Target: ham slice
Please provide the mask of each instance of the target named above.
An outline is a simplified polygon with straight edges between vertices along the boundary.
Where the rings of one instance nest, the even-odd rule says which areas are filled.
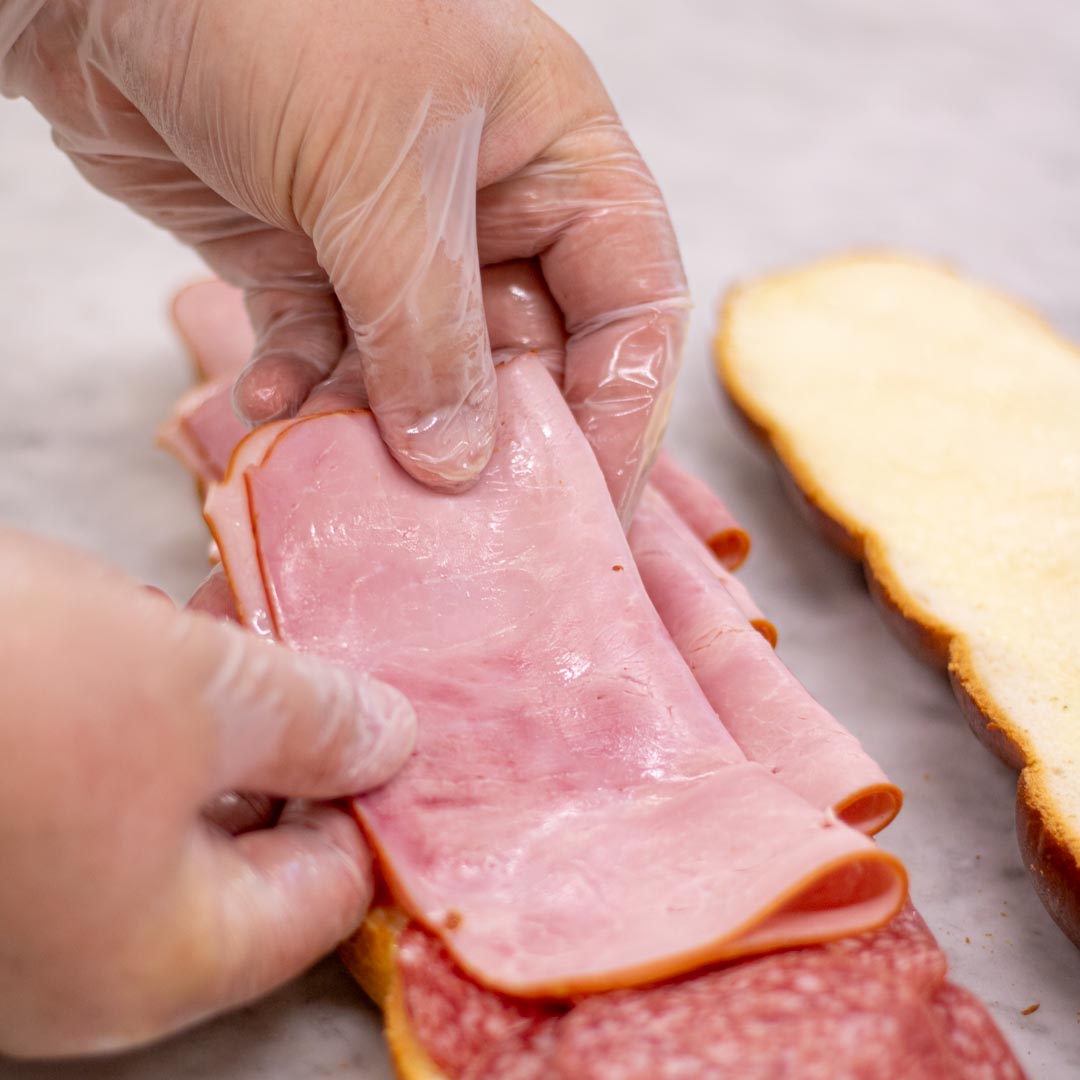
[[[251,358],[255,337],[246,313],[242,290],[217,280],[205,280],[188,285],[175,296],[171,312],[173,323],[191,358],[201,382],[214,381],[226,376],[234,378]]]
[[[247,427],[236,417],[231,404],[232,376],[225,376],[196,387],[181,398],[172,415],[159,429],[157,439],[159,444],[171,453],[204,485],[224,479],[233,451],[248,433]],[[760,610],[744,585],[719,561],[710,558],[713,571],[751,624],[775,647],[777,640],[775,627]],[[668,477],[684,475],[665,450]],[[647,488],[655,497],[658,493],[651,481]]]
[[[650,474],[650,484],[659,492],[726,569],[735,570],[745,561],[750,549],[750,538],[718,495],[707,485],[678,466],[668,451],[662,450]]]
[[[882,923],[896,911],[906,891],[902,867],[856,832],[794,794],[761,766],[748,761],[717,719],[646,597],[595,460],[551,379],[537,361],[525,357],[500,368],[500,432],[493,461],[480,483],[466,495],[446,496],[421,488],[392,462],[368,413],[333,414],[262,429],[240,445],[225,482],[212,492],[206,509],[245,620],[295,646],[372,673],[407,692],[421,718],[417,752],[400,776],[356,803],[397,902],[444,941],[457,962],[479,983],[521,996],[563,996],[664,978],[715,960],[802,942],[825,940]]]
[[[460,972],[439,940],[392,908],[378,907],[369,915],[367,927],[387,927],[394,939],[379,996],[387,1010],[386,1030],[421,1050],[447,1080],[498,1077],[502,1080],[604,1080],[613,1075],[629,1080],[678,1075],[798,1076],[826,1080],[884,1075],[922,1080],[1022,1080],[1022,1070],[984,1006],[974,995],[948,981],[946,959],[923,921],[909,904],[882,929],[827,944],[737,963],[660,986],[598,995],[572,1005],[514,998],[485,989]],[[188,605],[224,618],[236,618],[225,577],[218,569],[202,585]],[[371,962],[346,949],[347,963]]]
[[[174,299],[171,312],[173,322],[199,377],[198,384],[179,399],[172,413],[158,429],[156,442],[176,457],[203,484],[223,479],[233,450],[249,431],[232,410],[231,391],[235,377],[250,359],[256,341],[245,310],[242,290],[216,280],[196,282],[181,290]]]
[[[249,431],[233,411],[231,397],[233,375],[226,375],[191,389],[178,401],[172,414],[158,430],[156,441],[173,455],[201,482],[210,483],[223,478],[233,451]]]
[[[246,426],[236,417],[231,404],[232,376],[227,375],[192,389],[180,399],[171,417],[158,429],[158,443],[172,454],[204,485],[224,479],[233,451],[248,433]],[[775,627],[760,610],[744,585],[720,562],[709,557],[714,572],[751,624],[775,647],[777,640]],[[668,478],[685,475],[665,451],[665,471]],[[650,480],[647,491],[658,493]],[[210,365],[220,367],[222,363],[211,360]],[[699,481],[688,477],[694,484],[704,487]]]
[[[710,564],[713,575],[721,582],[729,595],[746,619],[774,649],[777,645],[778,637],[775,626],[763,613],[744,584],[718,561],[713,560]]]
[[[747,757],[768,767],[777,778],[816,807],[833,809],[845,822],[872,834],[887,825],[900,809],[902,795],[846,729],[809,695],[753,627],[731,594],[712,557],[701,557],[701,544],[657,492],[646,492],[633,523],[630,539],[635,562],[647,590],[666,627],[709,702]]]
[[[247,317],[241,290],[219,281],[203,281],[184,288],[175,299],[171,316],[202,383],[183,397],[158,432],[158,442],[205,484],[224,477],[232,451],[248,430],[231,409],[231,387],[236,376],[250,358],[255,340]],[[705,483],[685,472],[665,449],[661,453],[650,477],[650,484],[659,491],[729,571],[744,562],[750,546],[749,538],[719,497]],[[757,608],[744,586],[728,574],[727,584],[743,610],[774,646],[776,642],[775,628]],[[503,294],[495,290],[489,298],[504,302]],[[501,361],[511,356],[513,351],[504,349]],[[538,354],[545,361],[549,351],[541,350]]]

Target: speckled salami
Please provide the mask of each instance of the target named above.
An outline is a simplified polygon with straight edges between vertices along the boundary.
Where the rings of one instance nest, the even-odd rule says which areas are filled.
[[[946,981],[937,989],[932,1000],[932,1006],[937,1020],[957,1063],[957,1075],[965,1080],[1022,1080],[1024,1074],[1007,1043],[982,1003],[971,992]]]
[[[440,942],[415,924],[410,924],[402,933],[398,947],[397,960],[406,1010],[415,1033],[432,1059],[452,1077],[463,1077],[471,1063],[475,1067],[484,1056],[498,1048],[527,1045],[522,1040],[528,1031],[552,1013],[541,1005],[512,998],[485,990],[461,974]],[[514,1075],[531,1076],[527,1071]]]
[[[535,1022],[523,1030],[517,1031],[467,1064],[456,1080],[543,1080],[550,1080],[554,1077],[553,1062],[560,1033],[561,1022],[559,1016],[550,1016]]]
[[[656,987],[591,996],[564,1011],[484,991],[459,973],[437,941],[415,926],[403,935],[399,966],[410,1023],[429,1053],[454,1080],[690,1080],[703,1077],[737,1077],[741,1080],[872,1080],[1019,1080],[1024,1074],[979,1000],[946,981],[946,959],[920,916],[909,904],[889,925],[873,933],[736,963]]]
[[[572,1062],[586,1063],[575,1074],[585,1080],[662,1080],[695,1076],[729,1076],[751,1080],[798,1077],[802,1080],[844,1080],[887,1076],[894,1080],[931,1080],[956,1076],[938,1028],[928,1021],[928,1002],[913,986],[851,958],[810,950],[771,956],[652,990],[608,995],[581,1003],[563,1022],[552,1075],[569,1077]]]

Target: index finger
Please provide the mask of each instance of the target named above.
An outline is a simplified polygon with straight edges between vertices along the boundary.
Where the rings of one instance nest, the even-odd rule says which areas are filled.
[[[256,637],[240,628],[195,612],[177,612],[166,643],[172,657],[171,668],[187,694],[187,713],[203,715],[210,731],[212,762],[205,779],[207,799],[233,789],[273,796],[327,799],[349,796],[377,787],[399,770],[411,753],[415,735],[415,714],[403,695],[380,681]]]

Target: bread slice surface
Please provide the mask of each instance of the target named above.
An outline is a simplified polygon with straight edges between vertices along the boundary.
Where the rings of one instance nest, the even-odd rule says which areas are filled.
[[[1007,298],[927,261],[884,254],[837,257],[737,287],[727,300],[715,346],[718,369],[730,399],[774,453],[805,509],[831,541],[863,561],[871,587],[895,629],[922,655],[947,667],[958,697],[976,733],[1000,756],[1023,771],[1017,812],[1021,845],[1038,891],[1063,929],[1080,944],[1080,354],[1035,315]]]

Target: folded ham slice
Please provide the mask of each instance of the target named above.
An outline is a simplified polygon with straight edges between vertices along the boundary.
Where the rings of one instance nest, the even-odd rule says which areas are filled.
[[[749,759],[766,765],[777,778],[816,807],[833,809],[845,822],[872,834],[887,825],[900,809],[902,795],[849,732],[808,693],[754,628],[735,600],[711,557],[701,557],[702,547],[688,527],[656,491],[645,492],[630,533],[631,550],[643,582],[666,627],[714,710]]]
[[[157,441],[191,471],[200,482],[209,483],[223,478],[233,451],[249,431],[236,415],[232,407],[231,393],[234,375],[227,374],[191,389],[177,402],[172,414],[158,429]]]
[[[771,647],[776,648],[778,637],[775,626],[763,613],[744,584],[718,561],[712,560],[710,564],[713,574],[723,585],[730,597],[753,628],[758,631]]]
[[[173,319],[203,382],[184,395],[158,432],[158,443],[175,456],[203,485],[223,479],[233,451],[249,431],[232,410],[231,393],[234,377],[249,359],[254,341],[239,290],[218,281],[206,281],[188,287],[180,293],[173,304]],[[711,550],[718,561],[716,571],[743,613],[774,647],[777,641],[775,626],[761,612],[744,586],[728,571],[741,564],[749,550],[749,538],[719,498],[705,483],[683,471],[665,449],[651,473],[649,488],[660,491],[697,537]]]
[[[698,538],[711,549],[717,559],[729,570],[735,570],[745,561],[750,549],[750,538],[718,495],[707,485],[678,466],[668,451],[662,450],[650,475],[650,485],[662,495]]]
[[[251,358],[255,342],[255,336],[245,310],[242,290],[219,280],[203,280],[187,286],[176,295],[171,310],[173,323],[191,358],[200,382],[211,382],[226,376],[234,378]]]
[[[762,640],[738,635],[752,627],[775,645],[775,631],[744,587],[700,542],[701,530],[693,531],[687,514],[676,514],[660,491],[674,486],[688,493],[706,487],[690,476],[685,486],[680,483],[681,470],[667,454],[662,455],[664,483],[648,486],[630,534],[633,556],[653,602],[709,700],[748,758],[770,767],[782,782],[821,808],[832,807],[845,822],[872,834],[885,826],[900,809],[901,796],[855,739],[812,699]],[[173,419],[162,429],[161,439],[204,482],[222,479],[234,448],[248,432],[230,408],[231,375],[190,391],[179,403]],[[267,632],[270,612],[261,596],[249,601],[253,621]],[[273,439],[265,435],[245,449],[245,462],[253,463]],[[248,514],[245,494],[237,507],[242,522]]]
[[[250,357],[255,340],[244,309],[241,291],[217,280],[193,284],[180,292],[173,305],[173,320],[199,376],[200,384],[181,398],[172,415],[158,431],[158,441],[203,482],[220,480],[226,472],[232,452],[248,430],[231,409],[232,382]],[[744,561],[750,546],[749,537],[716,493],[699,479],[686,473],[664,449],[650,475],[650,485],[661,492],[680,516],[727,570],[734,570]],[[740,606],[771,642],[776,643],[775,629],[757,608],[743,586],[728,575],[728,583]]]
[[[369,413],[330,414],[258,431],[239,448],[225,482],[211,492],[206,510],[245,620],[292,645],[375,674],[409,694],[421,719],[417,752],[400,775],[356,806],[399,904],[443,940],[456,961],[478,982],[519,996],[562,996],[663,978],[717,959],[803,942],[824,940],[879,924],[896,912],[906,892],[898,862],[748,761],[718,720],[647,599],[593,456],[547,372],[524,357],[500,369],[500,428],[492,464],[472,492],[448,497],[416,485],[388,456]]]
[[[947,980],[946,958],[910,903],[882,929],[827,944],[739,962],[657,986],[594,996],[572,1005],[516,999],[483,988],[463,975],[440,942],[393,907],[379,906],[370,912],[361,933],[343,948],[342,957],[384,1009],[387,1035],[402,1076],[460,1080],[592,1080],[653,1080],[657,1077],[720,1075],[836,1080],[886,1075],[895,1080],[1022,1080],[1024,1073],[980,1000]],[[217,569],[188,604],[221,618],[237,618],[224,573]]]

